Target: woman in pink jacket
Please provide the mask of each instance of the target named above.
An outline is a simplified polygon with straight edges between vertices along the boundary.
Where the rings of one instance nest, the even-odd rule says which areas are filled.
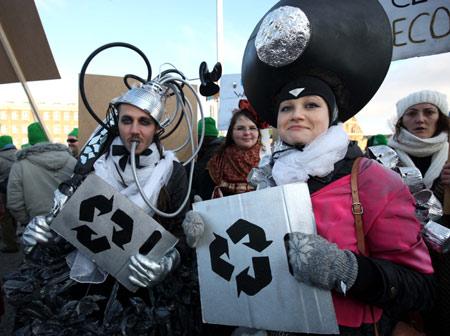
[[[427,248],[421,236],[421,227],[415,216],[414,199],[397,174],[368,159],[358,160],[357,186],[360,204],[352,202],[351,175],[353,162],[364,155],[356,144],[350,141],[341,124],[363,108],[376,92],[384,79],[391,60],[392,48],[390,25],[383,9],[377,0],[331,2],[326,0],[282,0],[273,7],[258,24],[249,39],[244,55],[242,67],[242,81],[247,98],[261,118],[277,128],[280,141],[275,147],[270,161],[271,173],[266,176],[278,185],[305,181],[309,186],[318,234],[290,233],[287,243],[289,262],[298,281],[332,291],[334,307],[341,335],[390,335],[401,318],[410,312],[429,309],[433,303],[434,293],[433,270]],[[362,234],[358,237],[365,242],[366,250],[359,247],[354,213],[362,213]],[[187,234],[191,243],[195,240]]]

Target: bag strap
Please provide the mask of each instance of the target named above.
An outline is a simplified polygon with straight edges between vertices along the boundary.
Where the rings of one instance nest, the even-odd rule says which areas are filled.
[[[351,172],[351,181],[352,203],[352,212],[354,216],[355,220],[358,250],[365,256],[368,256],[368,252],[366,248],[363,226],[362,215],[364,211],[361,203],[360,202],[358,190],[358,184],[357,184],[360,162],[362,158],[358,157],[354,161]]]
[[[352,204],[352,212],[354,216],[356,229],[357,243],[358,249],[364,256],[368,256],[369,254],[366,247],[363,226],[362,214],[364,212],[362,204],[360,202],[358,188],[358,183],[357,185],[360,163],[363,157],[357,157],[353,163],[351,173],[351,182]],[[377,322],[375,322],[375,317],[374,313],[373,306],[370,306],[371,313],[373,322],[374,332],[374,336],[379,336],[379,334]]]

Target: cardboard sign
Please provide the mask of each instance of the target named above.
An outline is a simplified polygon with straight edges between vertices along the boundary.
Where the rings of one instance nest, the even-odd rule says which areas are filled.
[[[211,200],[194,204],[194,210],[200,213],[205,222],[205,232],[197,249],[199,278],[203,320],[209,323],[256,328],[264,330],[329,334],[339,333],[330,292],[298,282],[290,272],[285,246],[285,235],[290,232],[299,231],[307,233],[315,233],[315,224],[308,187],[305,183],[298,183]]]
[[[450,51],[450,2],[447,0],[379,0],[386,12],[391,23],[393,42],[393,55],[392,60],[397,60],[420,56],[430,55],[448,52]]]
[[[82,252],[103,270],[110,274],[129,290],[134,292],[138,289],[127,279],[130,272],[128,268],[129,258],[138,253],[149,256],[154,260],[160,260],[165,253],[177,244],[178,239],[164,229],[161,225],[95,174],[91,174],[84,181],[57,216],[52,223],[51,228]]]

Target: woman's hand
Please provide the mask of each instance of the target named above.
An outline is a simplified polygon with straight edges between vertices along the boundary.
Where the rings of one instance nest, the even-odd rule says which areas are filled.
[[[158,261],[153,260],[146,256],[138,254],[130,258],[130,262],[128,266],[131,271],[131,274],[128,279],[135,285],[141,287],[150,287],[163,281],[167,275],[177,267],[180,261],[180,256],[177,249],[173,248],[168,252]]]
[[[440,179],[441,179],[441,183],[445,186],[450,186],[450,162],[446,162],[448,163],[445,163],[441,172]]]
[[[299,232],[289,233],[288,248],[288,252],[289,262],[293,270],[294,275],[297,280],[311,285],[330,290],[334,289],[344,294],[355,282],[358,272],[358,266],[356,258],[354,254],[347,250],[341,250],[334,244],[315,234],[307,234]]]

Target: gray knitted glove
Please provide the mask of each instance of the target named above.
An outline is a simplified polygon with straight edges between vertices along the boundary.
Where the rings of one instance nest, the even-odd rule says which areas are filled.
[[[180,256],[177,249],[173,248],[168,252],[158,261],[153,260],[144,255],[138,254],[130,258],[130,262],[128,266],[131,272],[128,278],[134,284],[141,287],[150,287],[164,280],[167,275],[179,265],[180,261]]]
[[[200,240],[204,232],[205,225],[201,215],[197,212],[191,210],[186,213],[185,219],[183,220],[182,227],[185,234],[187,243],[191,248],[195,248]]]
[[[336,290],[344,294],[352,287],[356,279],[358,272],[358,266],[356,258],[354,254],[347,250],[341,250],[334,244],[317,235],[295,232],[289,234],[288,247],[288,252],[289,262],[293,270],[295,278],[299,281],[322,288],[330,290]]]

